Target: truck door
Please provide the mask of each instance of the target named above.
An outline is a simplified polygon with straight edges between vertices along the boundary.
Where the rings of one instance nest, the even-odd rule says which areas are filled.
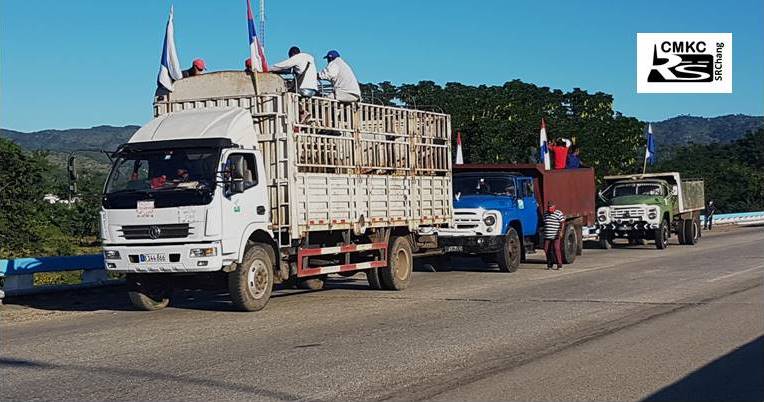
[[[531,236],[536,234],[538,228],[537,211],[537,203],[533,189],[533,183],[532,178],[517,178],[517,204],[518,216],[520,217],[523,229],[523,236]]]
[[[233,176],[233,183],[223,184],[222,208],[223,252],[229,253],[238,251],[242,237],[249,226],[254,225],[266,228],[269,222],[269,209],[267,203],[266,178],[260,177],[258,173],[264,171],[257,166],[262,166],[262,162],[258,160],[260,155],[258,152],[246,150],[231,150],[225,158],[224,168]]]

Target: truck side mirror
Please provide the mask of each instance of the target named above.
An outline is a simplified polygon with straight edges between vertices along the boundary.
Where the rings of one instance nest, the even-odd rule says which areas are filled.
[[[244,189],[245,161],[243,155],[231,155],[226,162],[225,175],[225,180],[227,189],[230,194],[235,194],[242,193]]]

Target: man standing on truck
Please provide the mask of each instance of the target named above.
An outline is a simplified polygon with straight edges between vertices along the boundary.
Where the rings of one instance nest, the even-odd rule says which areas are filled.
[[[555,204],[550,200],[547,204],[547,210],[544,214],[543,222],[544,226],[543,234],[544,240],[544,249],[546,256],[547,270],[551,269],[556,259],[557,269],[562,269],[561,236],[564,227],[565,217],[562,211],[558,210]]]
[[[549,145],[549,149],[551,152],[553,160],[553,169],[564,169],[566,168],[568,152],[568,146],[564,139],[559,138],[554,141],[554,143]]]
[[[314,57],[307,53],[302,52],[297,46],[292,46],[288,52],[289,58],[273,65],[268,67],[270,72],[282,72],[293,71],[295,78],[295,85],[299,93],[303,96],[310,97],[315,96],[318,91],[317,76]]]
[[[351,68],[344,61],[336,50],[330,50],[324,58],[328,60],[328,65],[317,75],[321,79],[331,81],[334,89],[333,98],[342,102],[357,102],[361,100],[361,94],[358,82]]]
[[[712,200],[710,200],[707,205],[705,210],[705,214],[704,229],[710,231],[712,227],[713,223],[713,217],[716,211],[716,208]]]

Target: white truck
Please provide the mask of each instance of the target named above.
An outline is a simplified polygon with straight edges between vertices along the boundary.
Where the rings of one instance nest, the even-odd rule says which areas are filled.
[[[244,311],[261,310],[269,300],[274,283],[295,283],[318,289],[327,275],[364,271],[373,289],[403,290],[411,280],[414,255],[437,249],[437,228],[449,225],[452,215],[450,115],[360,103],[343,103],[320,97],[306,98],[287,91],[284,80],[276,75],[226,71],[213,73],[178,80],[172,93],[156,93],[153,118],[116,151],[102,200],[101,233],[107,270],[126,273],[132,305],[142,310],[155,310],[167,307],[173,289],[227,286],[234,306]]]

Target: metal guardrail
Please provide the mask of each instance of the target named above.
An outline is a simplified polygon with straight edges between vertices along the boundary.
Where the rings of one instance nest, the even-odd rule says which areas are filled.
[[[94,255],[68,256],[29,258],[22,258],[6,260],[0,260],[0,275],[3,279],[3,288],[0,292],[0,299],[6,294],[11,295],[17,295],[57,290],[64,288],[100,286],[109,282],[102,253]],[[83,270],[80,284],[65,286],[54,285],[34,286],[34,273],[76,271]]]
[[[760,211],[756,212],[733,213],[727,214],[718,214],[714,215],[713,225],[722,224],[732,224],[745,225],[764,224],[764,211]],[[701,222],[705,222],[705,216],[701,214]]]

